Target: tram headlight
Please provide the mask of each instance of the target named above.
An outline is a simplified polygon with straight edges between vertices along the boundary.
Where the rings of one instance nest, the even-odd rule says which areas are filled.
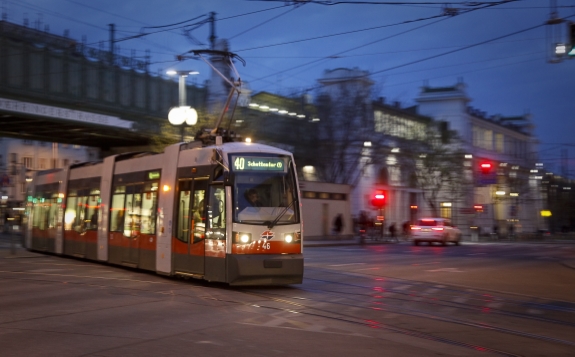
[[[301,232],[295,232],[291,233],[285,233],[283,234],[283,238],[286,243],[300,243],[301,241]]]
[[[252,241],[252,237],[250,233],[240,232],[234,232],[233,237],[234,235],[234,243],[244,244],[249,243]]]

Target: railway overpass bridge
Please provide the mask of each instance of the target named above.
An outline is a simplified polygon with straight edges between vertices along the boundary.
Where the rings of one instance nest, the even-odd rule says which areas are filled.
[[[8,137],[98,147],[106,151],[112,148],[149,145],[153,136],[157,134],[161,125],[166,122],[169,109],[178,104],[178,83],[160,74],[152,74],[149,70],[149,59],[119,56],[112,52],[89,47],[70,38],[53,35],[49,33],[0,20],[0,137]],[[187,86],[187,103],[196,107],[203,107],[206,100],[207,90],[194,86]]]

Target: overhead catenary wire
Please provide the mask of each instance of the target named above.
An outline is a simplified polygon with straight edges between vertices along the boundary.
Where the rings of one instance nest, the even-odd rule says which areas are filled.
[[[264,25],[274,20],[291,12],[295,10],[297,8],[292,8],[287,11],[273,17],[263,22],[241,32],[235,35],[236,36],[229,37],[229,41],[240,36],[259,27]]]
[[[255,81],[269,77],[280,73],[284,73],[296,69],[323,61],[328,60],[336,56],[362,48],[392,38],[417,30],[427,26],[433,25],[439,22],[444,21],[453,17],[442,14],[421,19],[409,20],[398,23],[393,25],[394,26],[405,24],[433,19],[437,19],[439,20],[426,24],[392,35],[373,41],[357,46],[351,48],[325,57],[321,59],[316,60],[306,63],[302,65],[295,66],[279,72],[266,76],[261,77],[256,79]],[[480,10],[486,8],[484,7],[467,10],[461,14],[466,14],[475,11]],[[487,5],[490,7],[495,5]],[[455,50],[452,52],[456,52],[459,50]],[[496,3],[499,4],[500,2]]]

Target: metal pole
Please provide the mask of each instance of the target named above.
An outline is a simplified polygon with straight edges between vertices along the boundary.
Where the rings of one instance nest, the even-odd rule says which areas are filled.
[[[210,22],[210,35],[209,39],[210,43],[210,49],[213,50],[215,49],[215,42],[216,38],[215,29],[215,17],[216,13],[211,11],[209,20]]]
[[[112,65],[114,64],[115,50],[114,45],[115,47],[115,24],[109,24],[109,33],[110,37],[109,52],[109,64]]]
[[[16,255],[16,246],[14,240],[14,236],[13,234],[9,236],[10,242],[10,247],[11,255]]]
[[[179,77],[179,105],[182,106],[186,106],[186,84],[185,80],[187,76],[185,75],[180,74]]]
[[[385,216],[384,214],[385,210],[386,209],[382,208],[380,210],[381,217],[382,215],[381,226],[381,237],[382,241],[385,240]]]

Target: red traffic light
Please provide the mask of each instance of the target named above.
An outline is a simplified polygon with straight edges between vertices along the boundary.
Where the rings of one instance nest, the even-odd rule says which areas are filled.
[[[486,174],[491,173],[493,166],[494,165],[490,162],[483,162],[481,163],[480,164],[480,169],[482,173]]]
[[[371,201],[371,203],[374,207],[378,208],[382,208],[385,206],[386,202],[386,192],[381,190],[378,190],[374,195]]]

